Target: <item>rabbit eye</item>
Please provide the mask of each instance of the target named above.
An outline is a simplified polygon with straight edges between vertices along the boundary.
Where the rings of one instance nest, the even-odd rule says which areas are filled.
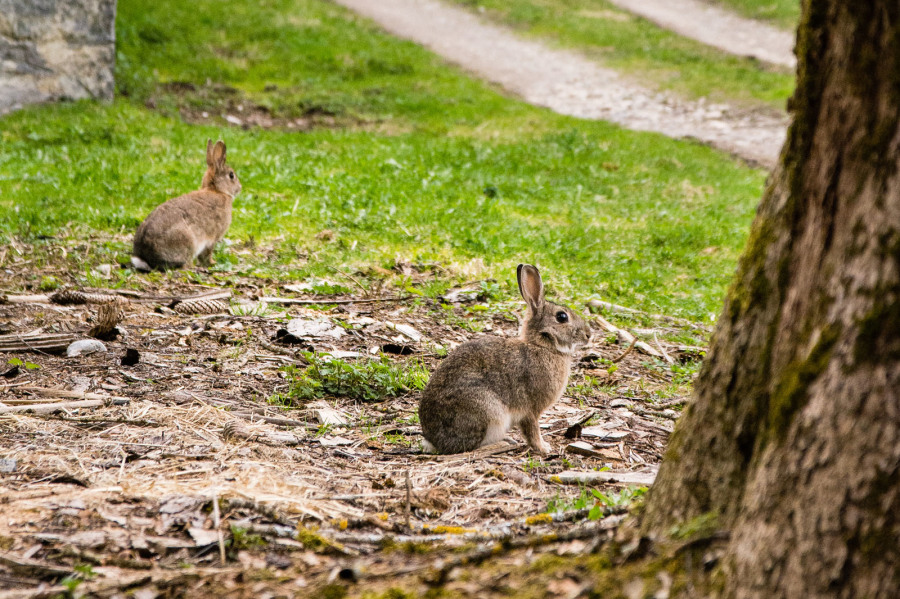
[[[556,313],[555,317],[557,322],[560,323],[564,323],[568,322],[569,318],[567,313],[564,311],[560,311]]]
[[[232,172],[229,172],[229,178],[233,180],[235,178],[235,174],[232,170]]]

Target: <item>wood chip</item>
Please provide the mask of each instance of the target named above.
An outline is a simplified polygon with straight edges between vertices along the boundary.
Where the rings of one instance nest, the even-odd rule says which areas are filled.
[[[325,447],[331,447],[351,445],[355,442],[354,441],[340,436],[336,436],[332,437],[323,437],[318,440],[320,444]]]
[[[321,402],[311,406],[318,422],[323,425],[343,426],[347,425],[349,421],[347,415]]]
[[[385,324],[387,328],[399,332],[413,341],[418,342],[422,340],[422,334],[417,331],[416,329],[409,325],[403,324],[396,324],[387,320]]]
[[[621,460],[621,456],[616,451],[612,456],[610,450],[602,449],[595,449],[590,443],[582,441],[571,443],[564,450],[568,453],[589,457],[608,460],[609,459]]]
[[[600,425],[593,426],[585,427],[581,430],[581,436],[584,438],[588,438],[595,439],[599,441],[609,441],[620,440],[626,438],[630,435],[630,432],[621,430],[612,430]]]
[[[566,471],[548,477],[549,481],[554,483],[578,485],[587,485],[609,483],[632,484],[648,486],[653,484],[656,477],[656,472],[622,472],[600,471]]]

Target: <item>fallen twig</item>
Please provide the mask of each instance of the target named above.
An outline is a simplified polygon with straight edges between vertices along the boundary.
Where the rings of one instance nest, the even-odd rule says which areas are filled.
[[[0,564],[4,564],[16,572],[32,575],[44,580],[60,578],[71,574],[72,570],[68,568],[51,564],[28,558],[21,557],[8,553],[0,553]]]
[[[13,413],[19,412],[24,413],[51,413],[65,410],[87,408],[103,407],[111,405],[124,405],[130,402],[130,399],[110,397],[102,400],[86,400],[36,404],[28,404],[12,406],[0,407],[0,414]]]
[[[63,333],[59,334],[31,334],[27,335],[17,334],[0,335],[0,352],[27,351],[50,352],[50,353],[63,351],[73,342],[83,337],[83,335],[72,333]]]
[[[468,542],[500,541],[509,540],[512,536],[509,525],[503,525],[491,530],[463,532],[448,532],[428,534],[409,534],[401,535],[377,533],[373,534],[345,533],[329,534],[329,538],[341,543],[382,545],[388,542],[401,544],[406,543],[426,544],[433,543],[438,543],[451,539],[460,540]],[[537,524],[561,523],[582,521],[588,518],[591,508],[540,514],[528,517],[515,524],[525,527],[531,527]],[[626,513],[627,506],[617,506],[613,507],[604,507],[601,513],[603,518]],[[549,534],[540,536],[551,536],[555,533]]]
[[[411,530],[410,518],[411,512],[411,486],[409,469],[407,467],[406,474],[406,491],[405,514],[405,522],[407,530]]]
[[[665,409],[661,410],[653,409],[654,408],[647,409],[635,406],[628,409],[636,415],[662,418],[675,421],[680,417],[680,413],[668,413]]]
[[[6,303],[10,304],[23,303],[50,303],[50,296],[43,294],[17,295],[6,295],[0,294],[0,304]]]
[[[665,361],[670,364],[672,364],[676,361],[672,358],[671,358],[662,345],[659,341],[656,333],[654,330],[654,341],[657,347],[662,354]]]
[[[260,421],[281,426],[297,427],[312,431],[318,431],[321,426],[297,420],[278,417],[268,416],[251,411],[252,412],[228,412],[232,415],[254,422]]]
[[[50,419],[78,424],[125,424],[129,426],[157,428],[164,426],[162,423],[149,420],[135,420],[124,418],[71,418],[63,416],[50,415],[47,419]]]
[[[637,339],[638,338],[634,337],[631,342],[627,349],[618,356],[611,360],[612,363],[616,363],[620,362],[629,355],[637,343]]]
[[[260,297],[260,301],[267,303],[305,305],[349,304],[360,303],[393,302],[405,301],[410,298],[402,297],[361,298],[359,299],[324,299],[312,300],[291,298],[271,297]]]
[[[614,325],[602,317],[597,316],[596,320],[607,331],[615,333],[617,337],[629,343],[633,343],[638,350],[648,355],[664,359],[664,355],[648,344],[644,342],[636,340],[635,336],[629,332]]]
[[[124,403],[128,403],[130,399],[126,397],[116,396],[111,396],[85,392],[71,391],[49,388],[29,386],[20,388],[20,390],[43,396],[65,398],[72,399],[95,400],[116,400],[116,405],[120,405]]]
[[[650,313],[627,307],[602,300],[595,299],[588,302],[587,307],[605,310],[612,312],[623,312],[645,316],[653,319],[666,321],[690,326],[705,331],[710,331],[710,326],[695,322],[687,319],[666,315]]]
[[[600,521],[595,525],[587,526],[559,534],[552,533],[531,535],[523,537],[506,539],[501,542],[494,542],[463,555],[444,561],[434,573],[432,582],[439,585],[446,581],[451,571],[458,567],[477,565],[489,558],[493,558],[516,549],[530,548],[585,539],[597,539],[605,534],[610,540],[612,531],[620,523],[624,516],[614,516]],[[425,564],[419,569],[424,569],[429,566]],[[392,572],[384,575],[393,575]]]
[[[459,454],[437,455],[429,456],[439,461],[452,462],[459,462],[479,459],[513,451],[520,448],[521,444],[502,441],[497,443],[481,447],[473,451]]]
[[[213,516],[213,524],[217,534],[217,539],[220,557],[221,566],[226,566],[226,557],[224,541],[224,536],[221,529],[221,520],[217,494],[214,492],[212,496]]]
[[[209,300],[207,301],[227,299],[231,298],[232,294],[231,290],[227,289],[213,289],[208,291],[197,294],[186,296],[180,296],[146,297],[141,299],[156,301],[163,301],[184,302],[202,300]]]
[[[290,446],[299,444],[300,440],[297,436],[291,433],[280,431],[264,431],[257,433],[253,432],[244,425],[242,421],[233,420],[225,424],[222,435],[226,438],[235,438],[258,442],[275,446]]]

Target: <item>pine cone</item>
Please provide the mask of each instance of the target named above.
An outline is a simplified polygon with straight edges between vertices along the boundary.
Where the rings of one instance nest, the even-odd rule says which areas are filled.
[[[236,420],[231,420],[224,425],[222,435],[225,439],[249,439],[253,437],[253,435],[243,422]]]
[[[174,305],[172,309],[177,312],[183,314],[215,314],[229,311],[229,303],[221,300],[210,300],[200,299],[182,301]]]
[[[99,306],[96,320],[97,324],[88,332],[88,335],[95,338],[106,339],[112,334],[117,324],[125,317],[124,306],[125,301],[115,301],[102,304]]]
[[[50,296],[50,300],[55,303],[63,305],[74,304],[84,304],[95,303],[102,304],[122,301],[121,296],[99,293],[94,293],[67,289],[58,291]]]

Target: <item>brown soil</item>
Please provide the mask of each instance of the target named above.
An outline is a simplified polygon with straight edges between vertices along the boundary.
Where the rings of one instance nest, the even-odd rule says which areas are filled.
[[[176,113],[187,123],[230,127],[276,129],[292,131],[308,131],[320,128],[349,128],[382,131],[381,123],[375,121],[366,121],[350,115],[337,114],[321,106],[314,106],[293,110],[289,114],[271,109],[255,102],[240,90],[224,84],[211,84],[199,86],[189,82],[175,81],[159,85],[157,90],[146,103],[148,108]],[[272,92],[277,90],[266,88]]]
[[[185,315],[168,308],[169,301],[141,301],[130,295],[117,339],[105,342],[109,351],[76,358],[41,352],[6,353],[3,362],[16,357],[24,364],[0,380],[0,408],[38,402],[36,388],[84,392],[128,399],[128,404],[63,410],[54,414],[0,413],[0,503],[0,587],[10,590],[2,597],[53,596],[76,567],[86,579],[78,589],[100,597],[127,591],[172,596],[221,592],[250,597],[386,588],[400,580],[421,590],[433,583],[467,596],[485,596],[497,572],[485,570],[482,581],[454,577],[453,558],[485,558],[497,543],[514,550],[507,559],[522,565],[558,553],[587,553],[611,534],[619,515],[592,523],[582,511],[554,520],[545,514],[548,499],[578,496],[578,489],[551,482],[552,475],[568,469],[654,472],[682,400],[654,403],[652,394],[671,383],[671,372],[649,366],[649,357],[632,350],[611,375],[599,361],[621,355],[624,348],[597,332],[595,343],[576,364],[570,382],[581,384],[588,373],[603,379],[603,387],[574,388],[542,417],[545,436],[557,453],[544,459],[531,457],[516,432],[508,445],[468,455],[436,457],[420,453],[415,391],[374,403],[329,396],[322,401],[345,416],[348,425],[322,429],[313,403],[284,408],[266,403],[270,395],[289,392],[285,366],[304,367],[304,356],[274,339],[286,320],[299,318],[354,325],[354,330],[337,339],[307,338],[299,347],[318,351],[370,353],[395,344],[412,350],[411,355],[390,357],[396,361],[422,360],[431,369],[440,361],[434,345],[450,346],[482,334],[516,335],[516,323],[505,313],[468,311],[463,303],[448,311],[430,299],[328,304],[354,298],[298,296],[266,280],[233,278],[227,288],[209,273],[199,270],[192,285],[175,275],[142,277],[144,294],[181,296],[230,288],[238,301],[276,295],[320,300],[321,306],[271,306],[263,316],[219,314]],[[0,303],[0,334],[87,332],[98,306],[45,303]],[[566,453],[566,430],[594,414],[592,423],[607,426],[616,439],[595,445],[598,458]],[[26,245],[2,254],[7,292],[19,292],[35,271]],[[399,264],[417,283],[437,275],[428,268]],[[414,342],[385,323],[412,325],[423,337]],[[51,264],[39,270],[71,285],[67,271]],[[140,353],[137,364],[122,362],[128,348]],[[572,586],[560,581],[560,592],[540,596],[570,596]],[[52,391],[38,403],[58,401]],[[678,347],[663,343],[668,352],[678,356]],[[604,492],[623,488],[621,484],[606,484]]]

